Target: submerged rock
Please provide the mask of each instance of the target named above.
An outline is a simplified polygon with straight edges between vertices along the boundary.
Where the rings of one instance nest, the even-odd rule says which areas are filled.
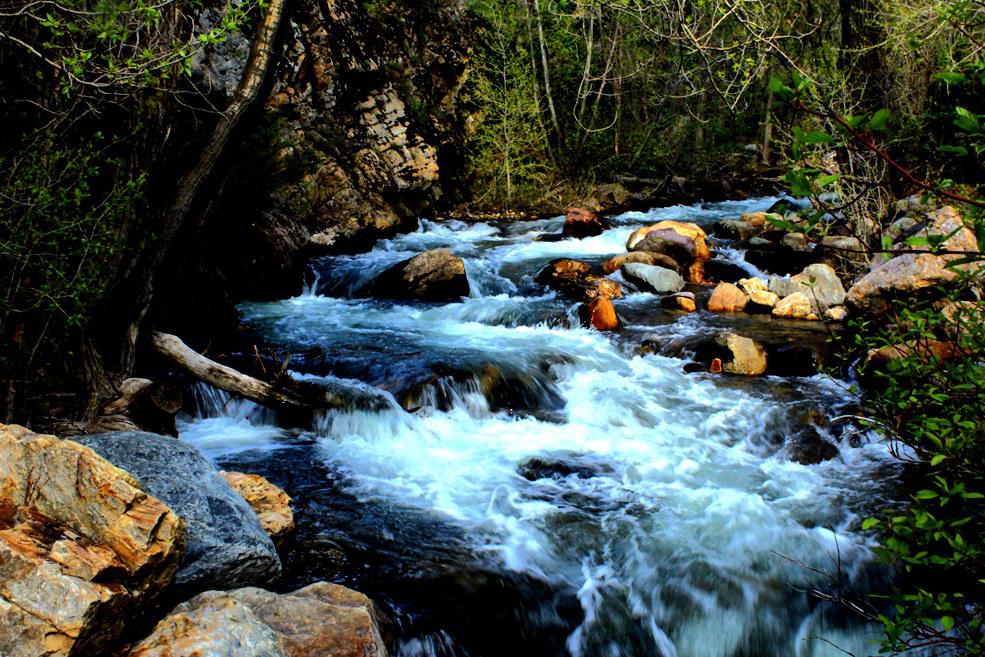
[[[371,600],[357,592],[335,584],[317,583],[290,594],[282,595],[255,588],[245,588],[228,592],[211,591],[201,594],[177,607],[157,625],[151,634],[132,649],[128,657],[190,657],[196,655],[224,657],[384,657],[388,654],[382,635],[378,614]]]
[[[173,582],[184,547],[184,525],[172,510],[142,489],[136,479],[90,450],[73,442],[38,434],[18,426],[0,425],[0,580],[0,655],[7,657],[63,657],[103,653],[119,640],[140,609]]]
[[[393,266],[378,275],[370,286],[370,292],[374,297],[441,302],[442,301],[454,302],[470,295],[470,288],[463,260],[446,249],[436,249],[419,254]]]
[[[281,566],[275,547],[263,529],[255,512],[239,494],[235,492],[203,455],[191,445],[169,437],[140,432],[119,432],[87,436],[78,440],[115,465],[133,473],[148,491],[169,505],[186,522],[188,548],[177,574],[176,585],[187,590],[202,590],[208,588],[225,588],[270,582],[280,574]]]
[[[723,372],[751,376],[757,376],[765,373],[767,368],[767,353],[762,344],[750,338],[732,333],[720,335],[717,341],[730,352],[731,358],[723,363]]]
[[[294,517],[291,508],[291,498],[281,489],[258,475],[223,471],[219,473],[237,493],[241,495],[256,513],[263,529],[276,545],[280,545],[295,529]]]
[[[567,212],[565,221],[562,232],[563,236],[581,239],[582,238],[600,235],[608,228],[607,223],[594,212],[581,208],[570,208]]]
[[[660,267],[635,263],[624,264],[621,270],[626,279],[642,291],[651,292],[659,294],[675,293],[684,288],[685,283],[679,274],[674,271]]]

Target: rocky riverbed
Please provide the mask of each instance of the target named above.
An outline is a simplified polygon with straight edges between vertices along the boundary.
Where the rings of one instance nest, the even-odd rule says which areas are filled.
[[[748,201],[665,208],[601,218],[585,210],[550,219],[504,223],[422,222],[418,231],[380,242],[369,253],[314,260],[303,295],[274,302],[242,304],[241,317],[262,343],[252,356],[260,369],[279,363],[296,379],[350,391],[351,403],[304,423],[202,384],[188,384],[175,437],[123,431],[64,440],[0,426],[0,655],[266,656],[351,655],[651,655],[672,656],[861,654],[879,632],[834,606],[819,604],[812,591],[862,596],[891,586],[859,521],[898,497],[899,467],[885,445],[850,419],[856,401],[847,389],[852,369],[838,360],[843,319],[878,315],[892,298],[950,280],[941,255],[906,253],[870,261],[837,226],[817,244],[782,225],[797,220],[771,197]],[[900,250],[919,231],[949,234],[949,251],[973,246],[954,211],[907,202],[890,231]],[[137,409],[156,384],[136,380],[125,385],[113,410]],[[891,350],[868,359],[893,359]]]

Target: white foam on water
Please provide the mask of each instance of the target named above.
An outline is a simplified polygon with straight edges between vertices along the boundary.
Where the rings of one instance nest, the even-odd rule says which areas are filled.
[[[652,654],[682,657],[714,657],[741,654],[833,655],[823,638],[864,653],[873,630],[829,627],[821,614],[807,605],[803,591],[826,584],[821,574],[841,566],[843,576],[863,588],[872,556],[867,537],[857,531],[860,514],[881,502],[891,456],[878,441],[842,450],[841,457],[813,467],[791,462],[773,438],[796,431],[796,402],[682,373],[680,360],[633,356],[604,334],[563,325],[569,304],[529,285],[531,276],[551,258],[621,253],[634,226],[672,218],[708,223],[770,205],[772,198],[712,206],[691,206],[620,215],[602,236],[558,242],[535,241],[518,226],[423,222],[420,231],[384,242],[367,255],[337,259],[326,275],[350,281],[355,270],[375,270],[419,250],[448,246],[465,257],[471,280],[481,279],[480,295],[452,304],[412,304],[306,295],[276,303],[243,305],[243,317],[273,342],[297,348],[321,348],[328,354],[365,350],[366,358],[415,359],[425,356],[459,364],[494,363],[506,370],[549,377],[564,401],[557,423],[492,409],[477,380],[439,386],[450,407],[439,411],[437,388],[425,389],[418,413],[407,413],[394,402],[384,411],[351,410],[328,413],[316,429],[321,458],[344,477],[345,487],[364,503],[412,509],[463,529],[479,558],[506,570],[526,573],[576,593],[586,617],[566,643],[571,655],[627,654],[621,641],[631,633],[644,637]],[[182,424],[182,437],[215,452],[277,445],[280,430],[232,413]],[[798,380],[807,396],[831,403],[844,395],[825,377]],[[445,638],[405,642],[401,655],[436,654]],[[673,328],[684,333],[704,330],[701,316],[682,318]],[[560,230],[561,218],[527,223],[533,233]],[[657,303],[640,294],[631,303]],[[768,652],[748,652],[753,644]]]

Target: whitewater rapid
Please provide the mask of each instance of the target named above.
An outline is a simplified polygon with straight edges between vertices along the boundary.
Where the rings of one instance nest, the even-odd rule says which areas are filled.
[[[694,657],[873,654],[880,629],[859,623],[835,605],[819,604],[810,591],[858,596],[886,585],[860,521],[892,495],[895,468],[886,447],[866,434],[847,434],[827,422],[853,402],[844,383],[823,376],[750,382],[684,373],[680,359],[637,352],[643,335],[684,336],[706,332],[723,321],[702,312],[682,319],[659,311],[655,295],[633,294],[615,304],[628,320],[623,334],[612,336],[576,327],[573,304],[534,283],[538,270],[555,257],[573,257],[595,264],[622,252],[633,228],[668,218],[707,224],[771,205],[775,198],[750,201],[668,208],[620,215],[603,235],[580,240],[540,241],[537,237],[559,232],[563,218],[499,225],[422,221],[418,231],[380,242],[370,253],[315,260],[306,293],[296,298],[241,306],[242,317],[275,351],[303,353],[294,366],[299,377],[355,380],[383,391],[384,410],[353,409],[327,414],[308,430],[283,430],[271,413],[200,386],[196,414],[182,419],[180,434],[219,462],[271,475],[303,501],[310,540],[326,538],[361,555],[380,572],[343,576],[381,596],[398,626],[398,655],[546,654]],[[472,294],[456,304],[420,304],[360,298],[361,289],[387,266],[423,251],[444,246],[465,259]],[[788,443],[807,423],[840,448],[836,459],[804,466],[789,458]],[[428,597],[437,573],[455,572],[459,609]],[[477,571],[502,583],[504,603],[461,584]],[[719,253],[755,274],[737,250],[726,245]],[[325,518],[333,514],[360,518],[349,527]],[[496,605],[525,610],[499,621]],[[309,564],[303,543],[289,557]],[[500,621],[518,624],[495,638]],[[504,383],[491,393],[488,377]],[[407,546],[406,536],[427,537]]]

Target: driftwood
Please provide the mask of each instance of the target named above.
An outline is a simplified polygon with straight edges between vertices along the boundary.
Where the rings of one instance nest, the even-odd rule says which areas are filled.
[[[151,346],[160,355],[198,379],[217,388],[273,409],[285,412],[300,420],[315,411],[342,409],[385,410],[392,407],[392,399],[380,390],[364,384],[337,379],[324,379],[317,382],[299,381],[287,376],[281,376],[276,383],[270,383],[247,375],[235,369],[216,362],[200,354],[189,347],[176,336],[154,331],[150,337]]]

